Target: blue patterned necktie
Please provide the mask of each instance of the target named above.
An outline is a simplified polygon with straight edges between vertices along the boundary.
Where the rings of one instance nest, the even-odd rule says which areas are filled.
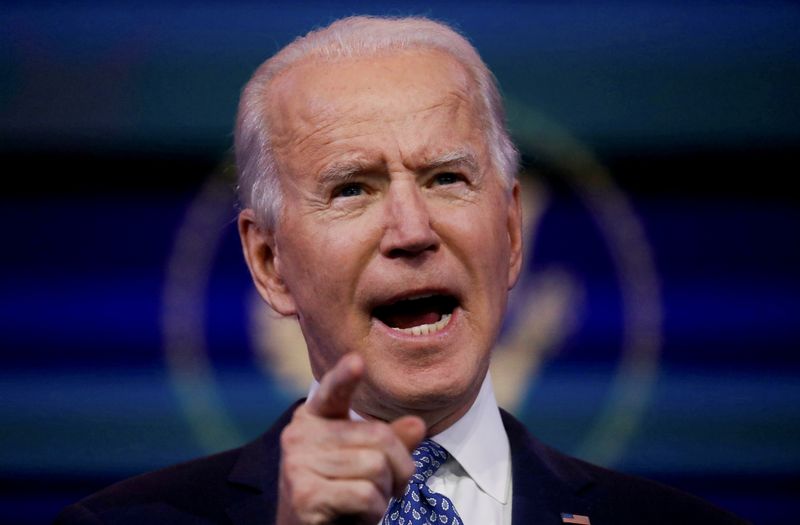
[[[411,478],[402,499],[392,498],[382,523],[384,525],[463,525],[461,518],[455,509],[451,500],[445,496],[432,491],[425,483],[428,479],[447,459],[448,455],[444,448],[431,440],[424,440],[415,450],[412,455],[416,468],[416,472]]]

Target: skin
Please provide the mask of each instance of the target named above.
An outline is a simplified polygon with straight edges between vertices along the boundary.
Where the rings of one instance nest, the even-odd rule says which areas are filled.
[[[322,385],[317,395],[298,410],[283,435],[279,519],[283,523],[329,523],[344,514],[366,524],[379,521],[392,494],[402,491],[414,468],[408,453],[425,434],[433,435],[447,428],[470,408],[488,369],[491,350],[500,327],[509,290],[518,279],[521,263],[521,219],[518,187],[506,188],[490,163],[473,82],[464,68],[446,53],[428,50],[410,50],[366,58],[347,58],[332,63],[306,59],[273,79],[267,106],[284,197],[285,210],[274,232],[260,228],[251,209],[240,213],[239,226],[245,256],[260,294],[279,314],[297,316],[307,342],[313,373]],[[435,334],[415,335],[395,331],[371,315],[375,307],[389,301],[431,293],[453,294],[460,302],[447,326]],[[366,423],[347,420],[350,407],[366,418]]]

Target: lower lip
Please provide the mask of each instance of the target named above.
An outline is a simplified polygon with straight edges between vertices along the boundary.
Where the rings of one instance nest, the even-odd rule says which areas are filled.
[[[434,333],[419,335],[403,332],[390,327],[375,317],[373,324],[377,326],[390,337],[396,340],[400,340],[406,342],[418,342],[422,343],[436,341],[448,337],[455,329],[456,324],[460,319],[461,307],[456,307],[451,313],[451,317],[446,326]]]

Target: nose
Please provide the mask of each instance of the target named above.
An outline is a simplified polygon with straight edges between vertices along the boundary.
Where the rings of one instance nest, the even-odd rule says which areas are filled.
[[[427,251],[435,251],[440,243],[439,235],[432,229],[430,210],[421,189],[414,181],[397,181],[390,184],[385,203],[385,229],[380,245],[381,252],[384,256],[392,258],[405,257],[412,257]]]

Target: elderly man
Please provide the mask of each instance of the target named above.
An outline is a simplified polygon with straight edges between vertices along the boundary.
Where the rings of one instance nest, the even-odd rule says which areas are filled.
[[[238,223],[244,254],[259,293],[276,312],[298,319],[306,341],[315,381],[308,400],[292,408],[262,438],[242,448],[128,480],[68,508],[59,518],[65,523],[385,523],[390,524],[735,523],[739,520],[695,499],[659,485],[603,470],[557,453],[534,440],[517,421],[497,408],[488,372],[491,352],[502,323],[508,293],[520,274],[522,245],[517,155],[505,128],[501,101],[492,76],[468,42],[446,26],[429,20],[356,17],[342,20],[293,42],[260,67],[243,92],[237,125],[236,148],[243,208]]]

